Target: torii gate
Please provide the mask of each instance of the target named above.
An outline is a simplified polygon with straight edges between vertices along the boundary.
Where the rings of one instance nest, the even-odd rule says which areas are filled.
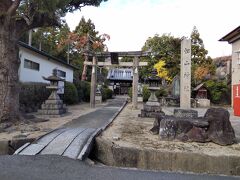
[[[95,104],[96,84],[96,67],[99,66],[109,66],[128,67],[133,67],[133,74],[132,93],[132,97],[133,109],[137,109],[138,88],[138,84],[139,76],[138,72],[139,72],[138,68],[141,66],[146,66],[149,64],[146,62],[139,62],[139,58],[149,56],[150,54],[149,52],[137,51],[131,51],[127,52],[110,52],[96,53],[93,55],[93,59],[92,62],[88,61],[84,61],[84,65],[88,65],[92,66],[91,85],[90,102],[90,106],[91,108],[95,108]],[[105,57],[103,58],[113,57],[117,58],[117,61],[105,62],[97,62],[97,57]],[[120,57],[134,57],[133,62],[119,62],[118,59]]]

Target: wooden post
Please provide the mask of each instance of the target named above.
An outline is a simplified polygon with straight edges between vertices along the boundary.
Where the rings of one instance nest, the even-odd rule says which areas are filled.
[[[96,77],[97,65],[96,67],[97,62],[97,58],[94,56],[93,55],[92,69],[91,80],[91,84],[90,99],[90,106],[91,108],[95,108],[95,102],[96,86]]]
[[[135,56],[133,62],[133,77],[132,92],[132,97],[133,109],[137,109],[138,92],[138,81],[139,79],[138,74],[139,58],[140,57]]]

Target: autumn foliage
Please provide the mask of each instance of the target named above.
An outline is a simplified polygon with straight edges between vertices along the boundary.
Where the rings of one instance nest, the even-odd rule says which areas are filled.
[[[165,61],[161,60],[159,60],[159,62],[154,65],[154,67],[157,71],[158,74],[156,75],[159,76],[161,78],[165,79],[169,81],[172,79],[169,77],[169,75],[168,71],[165,67],[166,64]]]

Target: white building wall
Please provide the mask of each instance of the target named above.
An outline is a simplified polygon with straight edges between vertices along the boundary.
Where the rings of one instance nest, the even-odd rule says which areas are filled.
[[[240,40],[237,41],[235,41],[232,45],[232,86],[235,85],[240,84],[240,64],[236,63],[238,62],[238,54],[235,52],[240,50]],[[232,106],[233,104],[233,92],[232,93]],[[232,90],[233,91],[233,87]]]
[[[73,82],[73,69],[70,67],[65,66],[65,65],[53,60],[48,60],[48,58],[35,52],[20,46],[19,49],[19,55],[21,62],[19,70],[19,80],[22,82],[42,82],[46,83],[48,81],[45,81],[42,77],[42,76],[47,77],[51,75],[54,68],[56,68],[65,72],[66,72],[66,81]],[[24,59],[27,59],[34,62],[39,63],[40,66],[39,71],[31,69],[25,68],[24,67]]]

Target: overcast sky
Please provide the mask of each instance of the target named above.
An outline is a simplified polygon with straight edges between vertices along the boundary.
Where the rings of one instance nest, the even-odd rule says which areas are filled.
[[[132,51],[141,50],[141,49],[148,37],[152,37],[156,34],[160,35],[169,33],[176,37],[190,37],[193,27],[196,26],[204,43],[205,47],[209,52],[209,56],[214,57],[229,55],[231,54],[231,46],[226,42],[219,42],[218,40],[231,31],[240,25],[239,21],[240,15],[239,6],[240,8],[240,0],[109,0],[106,2],[102,3],[100,7],[85,7],[81,10],[67,15],[66,19],[72,31],[77,25],[83,15],[87,19],[91,19],[100,33],[106,33],[110,35],[111,39],[107,44],[109,51]]]

